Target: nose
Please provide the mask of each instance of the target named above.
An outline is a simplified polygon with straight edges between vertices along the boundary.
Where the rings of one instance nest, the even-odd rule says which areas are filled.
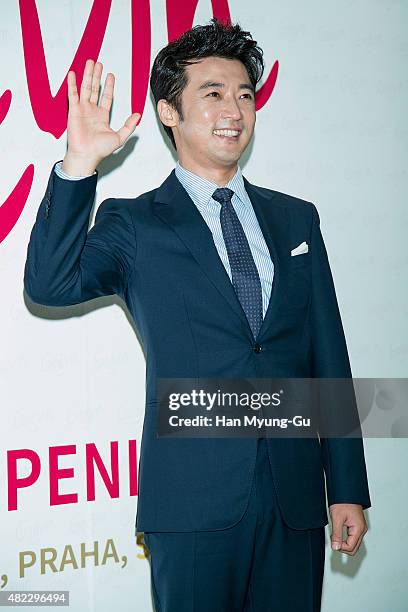
[[[242,117],[242,113],[241,109],[239,105],[233,96],[229,97],[225,96],[224,101],[222,112],[223,117],[227,118],[238,119]]]

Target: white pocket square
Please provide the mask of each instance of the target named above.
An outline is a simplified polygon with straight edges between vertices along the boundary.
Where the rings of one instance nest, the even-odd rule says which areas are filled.
[[[306,253],[308,252],[308,245],[305,241],[303,242],[293,249],[291,251],[291,256],[294,256]]]

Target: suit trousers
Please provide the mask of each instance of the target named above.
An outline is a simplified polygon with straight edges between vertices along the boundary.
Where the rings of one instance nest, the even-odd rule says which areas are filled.
[[[266,438],[258,438],[256,465],[247,508],[241,520],[231,527],[222,530],[189,532],[146,532],[143,537],[150,552],[151,587],[156,612],[320,612],[325,556],[325,527],[300,530],[292,529],[285,524],[280,513],[271,472]]]

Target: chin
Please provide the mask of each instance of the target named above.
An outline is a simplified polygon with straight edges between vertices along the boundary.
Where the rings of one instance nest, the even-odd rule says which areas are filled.
[[[224,161],[230,163],[234,163],[238,162],[241,156],[241,153],[237,154],[237,153],[233,155],[227,155],[224,157]]]
[[[237,160],[241,157],[242,151],[242,150],[227,151],[213,150],[213,156],[218,159],[232,162]]]

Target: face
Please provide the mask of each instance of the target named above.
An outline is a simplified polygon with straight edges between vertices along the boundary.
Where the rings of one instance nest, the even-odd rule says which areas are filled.
[[[255,95],[245,67],[240,61],[216,57],[209,57],[186,67],[188,83],[182,93],[182,102],[183,120],[181,121],[177,112],[161,100],[158,104],[159,112],[164,123],[172,127],[177,147],[177,153],[181,164],[190,169],[202,168],[210,170],[234,168],[253,135],[256,118],[255,107]],[[234,130],[233,134],[222,130]]]

